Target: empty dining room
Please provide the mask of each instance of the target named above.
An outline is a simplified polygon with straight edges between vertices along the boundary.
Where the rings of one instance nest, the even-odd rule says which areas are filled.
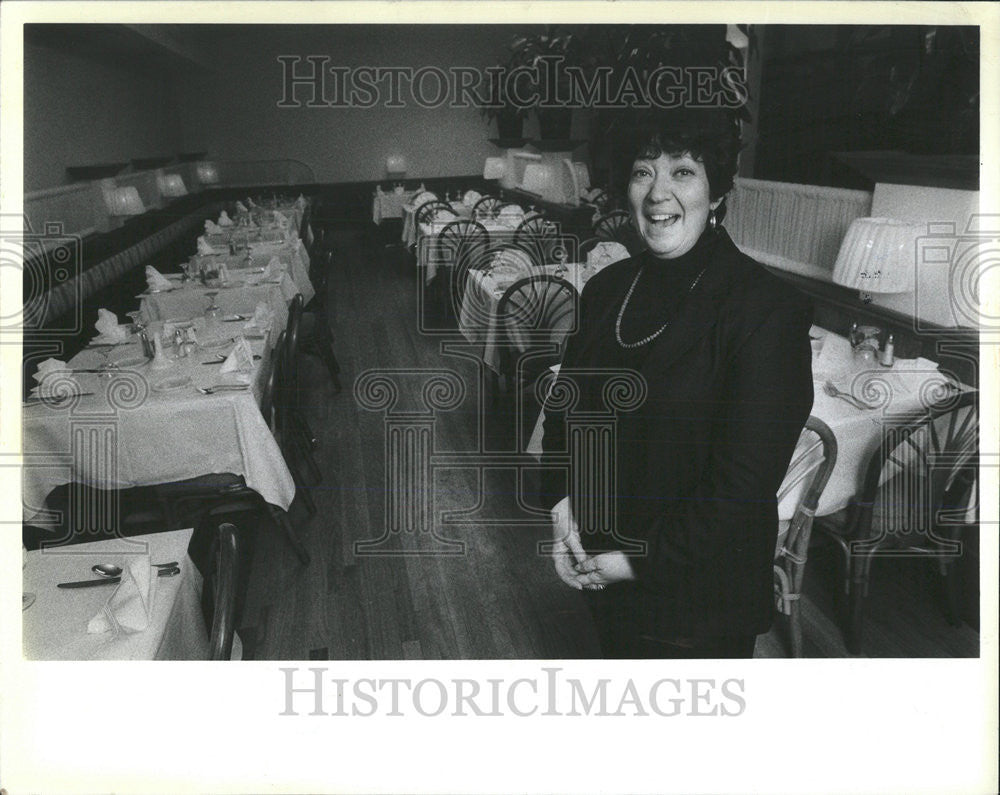
[[[863,705],[903,696],[895,677],[909,665],[955,665],[927,680],[979,683],[977,666],[996,659],[996,532],[996,432],[994,324],[995,142],[983,132],[996,114],[996,80],[980,67],[996,44],[998,14],[981,7],[959,19],[928,3],[905,20],[845,14],[819,25],[790,3],[787,17],[716,11],[681,22],[645,4],[622,4],[623,18],[560,2],[510,12],[407,2],[364,4],[188,4],[137,17],[83,4],[56,18],[39,3],[4,4],[2,394],[5,524],[21,529],[20,575],[12,535],[4,555],[23,597],[19,632],[4,633],[25,682],[61,663],[112,677],[134,661],[215,662],[211,667],[143,665],[141,677],[219,676],[221,689],[270,676],[269,716],[320,713],[320,669],[332,676],[326,714],[390,710],[361,684],[387,675],[439,682],[448,713],[519,715],[526,704],[555,715],[558,670],[600,687],[663,716],[647,680],[711,682],[703,703],[751,720],[829,673]],[[702,780],[639,782],[598,773],[589,785],[515,784],[513,769],[467,791],[770,791],[722,766]],[[346,776],[336,790],[384,791]],[[173,691],[146,683],[123,701]],[[412,779],[392,779],[391,791],[425,791]],[[892,790],[877,760],[871,791]],[[406,703],[423,717],[429,701],[414,690]],[[237,717],[251,706],[250,696],[224,701]],[[840,710],[817,686],[814,710]],[[700,714],[696,684],[683,714]],[[132,792],[122,779],[98,787]]]

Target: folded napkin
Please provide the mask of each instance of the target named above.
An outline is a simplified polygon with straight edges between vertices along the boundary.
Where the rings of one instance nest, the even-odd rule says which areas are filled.
[[[49,358],[38,365],[34,377],[39,383],[32,393],[47,398],[75,394],[81,391],[80,384],[73,376],[67,363],[54,358]]]
[[[216,253],[214,248],[207,241],[204,236],[199,236],[197,240],[197,254],[202,255],[211,255]]]
[[[218,226],[222,227],[226,227],[233,226],[234,224],[233,220],[229,217],[227,211],[222,210],[219,217],[218,222]]]
[[[922,391],[929,393],[944,389],[953,381],[938,370],[939,364],[919,356],[917,359],[896,359],[891,369],[888,370],[893,382],[898,384],[903,393],[910,394],[918,394]]]
[[[98,311],[98,319],[94,326],[105,342],[116,343],[120,343],[127,342],[129,338],[129,326],[119,324],[117,316],[113,313],[101,307]],[[172,286],[167,281],[167,287]]]
[[[277,256],[272,256],[260,273],[249,275],[246,279],[246,283],[250,285],[257,285],[262,283],[279,279],[283,269],[280,261]]]
[[[89,621],[87,629],[88,633],[97,633],[112,632],[116,635],[137,633],[145,630],[149,624],[155,590],[153,577],[148,555],[141,555],[129,560],[121,576],[121,581],[98,614]]]
[[[248,208],[240,201],[236,201],[236,210],[240,213],[248,213]]]
[[[151,266],[146,266],[145,273],[148,288],[152,291],[160,291],[173,289],[173,284],[159,273],[155,267]]]
[[[217,235],[223,233],[222,227],[217,224],[210,219],[207,219],[204,224],[205,233],[211,235]]]
[[[274,314],[266,302],[259,302],[256,306],[252,317],[243,330],[250,332],[255,331],[266,332],[270,327],[273,321]]]
[[[849,341],[845,338],[833,333],[827,333],[821,341],[822,346],[813,363],[813,372],[816,377],[837,377],[854,371],[855,367],[854,353]]]
[[[236,344],[223,363],[219,371],[222,374],[236,373],[241,376],[241,380],[250,381],[242,377],[252,373],[254,368],[252,348],[244,336],[237,337]]]
[[[256,208],[257,205],[255,203],[252,199],[252,198],[248,196],[247,199],[247,205],[251,208]]]
[[[630,255],[626,247],[620,243],[612,241],[603,241],[596,244],[594,248],[587,254],[587,266],[595,271],[599,271],[608,265],[621,260],[627,259]]]

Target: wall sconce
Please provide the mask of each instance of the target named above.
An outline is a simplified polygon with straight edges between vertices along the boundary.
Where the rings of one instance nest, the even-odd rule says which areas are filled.
[[[220,179],[217,167],[214,163],[202,161],[197,164],[196,173],[198,181],[203,185],[215,185],[219,183]]]
[[[407,164],[405,158],[400,155],[391,155],[386,158],[385,168],[387,176],[390,180],[395,179],[400,179],[404,178],[407,172]]]
[[[924,226],[885,218],[860,218],[853,221],[841,245],[833,272],[833,282],[859,290],[868,302],[872,294],[913,293],[916,264],[916,241],[924,231]]]
[[[182,178],[179,174],[167,174],[157,176],[158,189],[162,197],[175,198],[187,195],[188,192]]]

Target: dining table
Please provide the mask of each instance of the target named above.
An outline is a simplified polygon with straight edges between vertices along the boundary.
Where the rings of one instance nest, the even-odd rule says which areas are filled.
[[[373,223],[377,225],[388,219],[402,219],[405,205],[411,204],[413,198],[421,191],[417,190],[406,191],[401,185],[390,191],[383,191],[378,185],[373,197],[372,214]]]
[[[57,486],[76,481],[107,490],[174,482],[215,473],[242,475],[248,487],[259,493],[265,501],[287,511],[295,495],[294,482],[277,443],[258,406],[271,364],[276,325],[262,332],[248,317],[238,319],[198,317],[172,323],[184,333],[190,324],[198,343],[186,356],[166,343],[159,361],[145,358],[140,342],[134,337],[123,343],[85,348],[67,362],[68,391],[77,396],[59,402],[30,397],[22,409],[23,468],[22,475],[24,520],[44,525],[44,498]],[[256,358],[245,372],[221,373],[223,361],[243,338]],[[162,324],[151,324],[150,331],[158,334]]]
[[[210,642],[201,608],[202,577],[186,552],[194,529],[186,529],[39,549],[25,553],[22,590],[26,595],[22,616],[24,658],[32,660],[207,660]],[[113,565],[125,570],[149,567],[148,625],[143,629],[118,626],[102,631],[90,631],[92,619],[101,615],[118,589],[129,587],[130,583],[105,580],[92,569],[96,565]],[[60,588],[59,583],[98,581],[96,587]],[[163,564],[172,564],[165,576],[157,576]]]

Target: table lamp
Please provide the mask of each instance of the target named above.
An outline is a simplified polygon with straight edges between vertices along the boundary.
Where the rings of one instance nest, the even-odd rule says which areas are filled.
[[[838,284],[856,289],[866,294],[913,293],[916,264],[916,242],[924,231],[924,225],[883,218],[858,218],[853,221],[841,245],[833,272],[833,281]]]
[[[404,157],[400,155],[391,155],[386,158],[385,168],[388,179],[392,180],[405,178],[407,171],[407,164]]]

